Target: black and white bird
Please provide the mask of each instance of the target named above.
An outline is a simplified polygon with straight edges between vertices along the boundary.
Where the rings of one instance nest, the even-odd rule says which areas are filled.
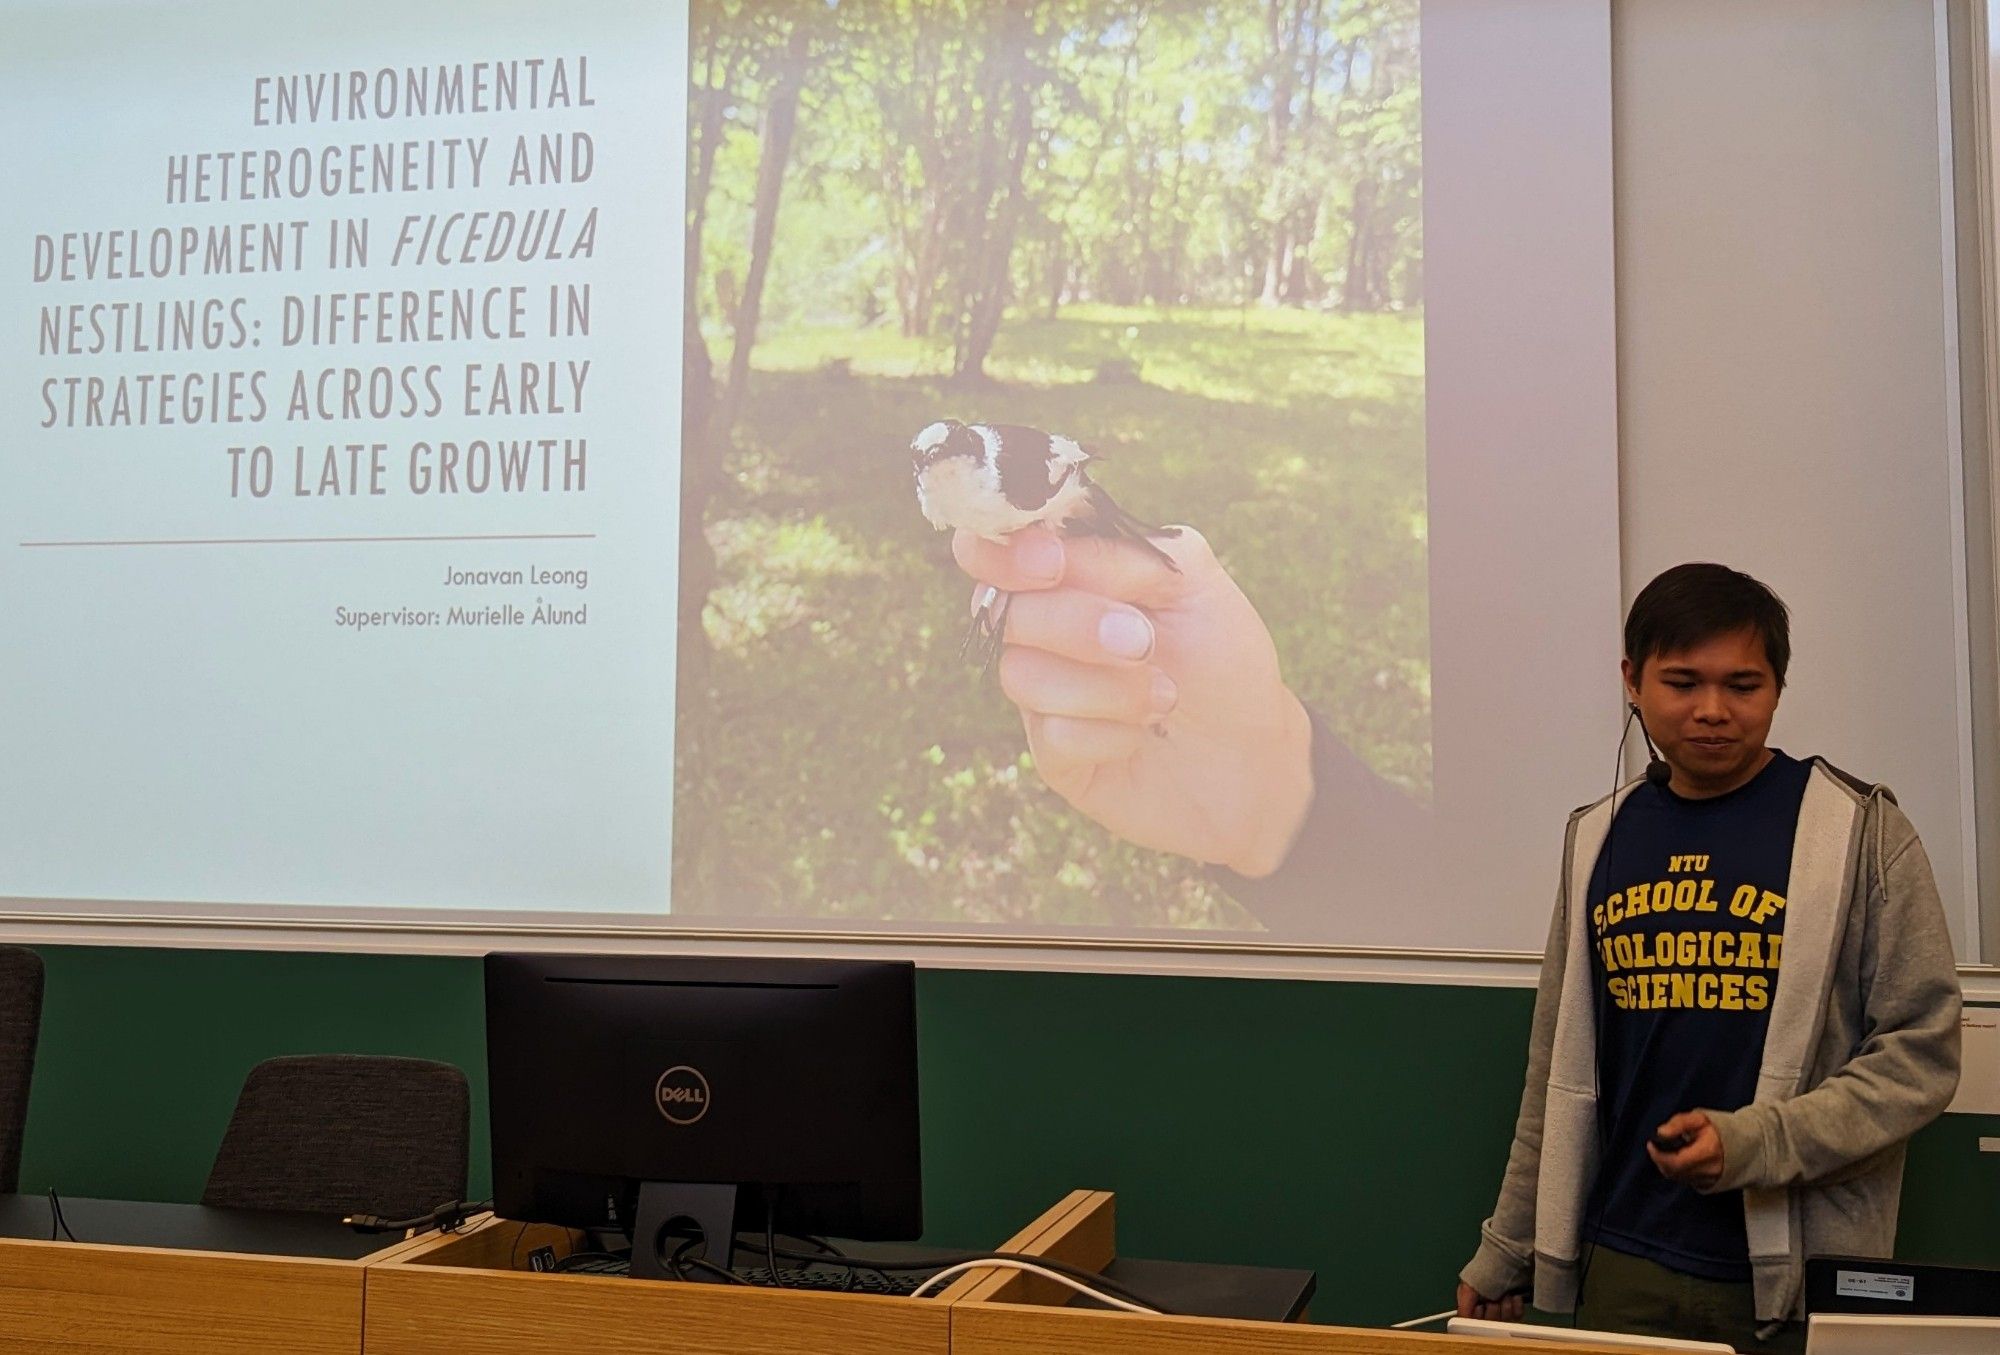
[[[1177,572],[1173,559],[1151,539],[1176,535],[1174,529],[1150,526],[1123,509],[1085,468],[1095,458],[1071,438],[1020,425],[968,423],[947,419],[927,425],[911,442],[912,467],[918,502],[926,518],[939,530],[963,529],[989,541],[1002,542],[1009,534],[1038,523],[1068,535],[1093,535],[1132,540],[1146,547]],[[988,668],[1000,652],[1010,595],[989,586],[982,587],[961,653]]]

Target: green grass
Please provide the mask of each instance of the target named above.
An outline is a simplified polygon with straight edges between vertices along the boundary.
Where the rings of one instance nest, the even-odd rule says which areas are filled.
[[[908,475],[907,440],[936,417],[1022,422],[1066,433],[1105,457],[1101,478],[1138,515],[1199,527],[1270,624],[1290,684],[1380,772],[1427,795],[1430,755],[1421,317],[1288,311],[1161,311],[1091,306],[1004,327],[982,385],[948,383],[949,348],[878,329],[791,328],[761,341],[722,493],[707,519],[722,573],[705,615],[714,656],[712,721],[681,769],[676,891],[737,911],[839,916],[1046,925],[1250,927],[1251,918],[1190,863],[1128,847],[1074,814],[1035,778],[1012,706],[955,657],[968,586],[917,509]],[[1104,363],[1123,364],[1137,381],[1096,381]]]
[[[1422,391],[1422,324],[1417,316],[1381,314],[1346,316],[1264,308],[1175,310],[1079,304],[1055,319],[1019,318],[1004,328],[987,368],[989,375],[1007,384],[1046,386],[1091,383],[1104,361],[1129,361],[1147,384],[1216,401],[1282,409],[1319,407],[1331,402],[1375,400],[1392,405]],[[940,376],[950,369],[950,338],[906,339],[886,322],[871,329],[804,325],[761,339],[755,353],[756,369],[784,373],[812,373],[839,359],[849,360],[855,374],[904,379]],[[724,335],[710,336],[719,348]]]

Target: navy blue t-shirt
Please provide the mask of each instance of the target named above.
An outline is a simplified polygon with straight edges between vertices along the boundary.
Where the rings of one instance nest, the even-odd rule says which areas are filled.
[[[1655,1129],[1674,1114],[1697,1108],[1732,1111],[1752,1102],[1780,963],[1793,842],[1810,765],[1772,749],[1774,757],[1752,781],[1722,796],[1691,801],[1662,786],[1639,785],[1620,806],[1595,867],[1588,898],[1598,986],[1600,1132],[1605,1148],[1587,1216],[1599,1244],[1702,1278],[1737,1281],[1750,1279],[1743,1206],[1738,1192],[1705,1195],[1660,1175],[1643,1148]]]

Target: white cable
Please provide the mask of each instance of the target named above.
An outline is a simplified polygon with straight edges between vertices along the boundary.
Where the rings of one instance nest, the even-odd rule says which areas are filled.
[[[970,1271],[988,1268],[1009,1269],[1038,1276],[1058,1283],[1086,1296],[1120,1310],[1139,1314],[1158,1315],[1154,1310],[1093,1289],[1074,1278],[1044,1267],[1017,1260],[995,1258],[960,1263],[937,1272],[911,1292],[910,1298],[923,1297],[942,1283]]]
[[[1392,1324],[1390,1330],[1409,1329],[1428,1325],[1432,1323],[1448,1320],[1458,1315],[1457,1309],[1443,1311],[1426,1316]]]

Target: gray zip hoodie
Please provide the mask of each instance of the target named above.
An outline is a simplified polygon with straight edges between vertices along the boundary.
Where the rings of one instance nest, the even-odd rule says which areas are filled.
[[[1784,948],[1753,1103],[1734,1111],[1706,1110],[1720,1134],[1725,1165],[1711,1192],[1742,1192],[1758,1320],[1770,1324],[1799,1315],[1807,1253],[1889,1257],[1893,1249],[1907,1139],[1948,1105],[1959,1079],[1961,994],[1949,934],[1931,867],[1914,830],[1886,788],[1860,784],[1816,758],[1801,805],[1787,895]],[[1499,1200],[1461,1280],[1493,1299],[1532,1281],[1535,1307],[1565,1313],[1575,1308],[1588,1193],[1597,1171],[1595,1032],[1587,900],[1588,882],[1613,815],[1637,782],[1571,816],[1565,838],[1564,867],[1535,1005],[1525,1088]]]

